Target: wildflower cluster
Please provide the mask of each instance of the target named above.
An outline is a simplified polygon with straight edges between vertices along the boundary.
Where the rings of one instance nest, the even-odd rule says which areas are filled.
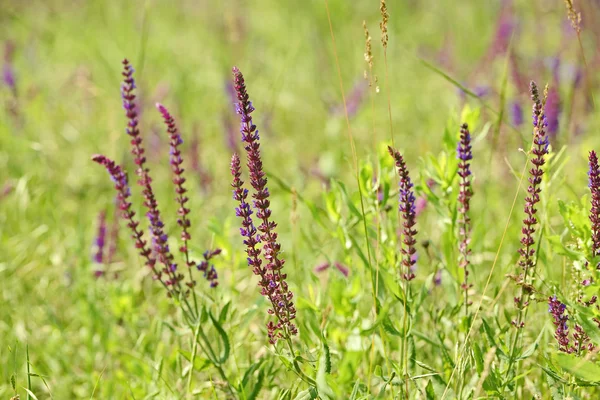
[[[566,305],[557,300],[556,296],[553,296],[548,299],[549,307],[549,311],[552,315],[554,320],[553,322],[556,327],[554,336],[558,343],[558,348],[561,352],[580,354],[585,350],[590,351],[594,351],[594,346],[590,341],[589,337],[580,325],[574,324],[573,340],[572,344],[570,344],[568,323],[569,317],[566,311]]]
[[[126,117],[128,122],[126,132],[129,136],[138,178],[138,183],[141,187],[149,223],[150,239],[150,247],[143,238],[143,232],[139,227],[139,223],[135,218],[135,212],[131,210],[131,204],[128,199],[131,195],[127,177],[122,167],[106,157],[100,155],[94,156],[93,160],[105,166],[114,181],[117,192],[117,204],[127,222],[136,246],[153,272],[154,279],[159,280],[167,290],[168,296],[188,295],[189,290],[184,290],[182,284],[185,276],[178,272],[176,263],[168,244],[168,239],[158,206],[152,185],[152,181],[146,163],[145,151],[139,129],[139,123],[134,91],[136,86],[133,76],[134,70],[127,60],[123,60],[123,82],[121,88],[121,94]],[[185,255],[186,263],[190,268],[196,264],[189,259],[188,248],[190,222],[187,216],[190,211],[185,206],[188,200],[185,193],[181,153],[178,146],[183,143],[173,120],[164,106],[157,105],[166,122],[171,141],[171,163],[179,208],[178,213],[180,217],[178,223],[182,229],[182,236],[183,244],[180,249]],[[216,250],[205,254],[205,260],[197,267],[203,270],[205,277],[213,287],[217,285],[217,275],[213,267],[206,263],[220,251]],[[189,287],[193,287],[195,283],[190,272],[190,280],[184,283]]]
[[[293,322],[296,316],[296,311],[293,301],[293,294],[290,290],[286,281],[287,275],[282,272],[285,261],[280,255],[281,249],[275,229],[277,224],[271,220],[270,195],[267,185],[267,179],[263,169],[260,151],[259,135],[257,128],[253,123],[251,113],[255,110],[249,98],[242,73],[235,66],[233,70],[235,91],[237,100],[236,111],[240,116],[242,141],[247,155],[247,166],[249,170],[250,183],[254,191],[252,195],[254,208],[260,225],[255,227],[252,217],[252,208],[247,201],[248,190],[243,187],[244,183],[241,179],[241,163],[238,155],[234,154],[231,162],[233,197],[239,204],[236,210],[236,215],[242,219],[241,234],[244,238],[249,265],[255,274],[260,277],[261,294],[269,299],[272,308],[267,311],[271,315],[275,315],[277,322],[269,321],[267,325],[269,342],[275,344],[278,339],[290,340],[291,336],[296,335],[298,331]]]

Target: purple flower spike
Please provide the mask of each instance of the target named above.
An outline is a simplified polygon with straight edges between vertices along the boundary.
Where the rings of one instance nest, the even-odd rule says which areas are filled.
[[[546,130],[548,125],[546,116],[544,110],[544,103],[540,98],[537,86],[533,80],[530,84],[531,98],[533,102],[532,110],[533,136],[532,156],[530,162],[534,165],[529,171],[530,176],[528,180],[529,184],[525,200],[524,211],[526,215],[523,221],[521,244],[519,251],[520,256],[519,265],[524,271],[523,275],[518,278],[522,289],[522,294],[527,291],[527,293],[532,290],[528,277],[529,271],[535,268],[536,264],[534,235],[536,231],[536,226],[538,221],[536,215],[537,211],[536,206],[540,199],[542,177],[544,173],[543,166],[545,163],[545,157],[548,153],[549,139]],[[525,298],[515,298],[515,303],[521,311],[530,304]],[[519,321],[512,321],[517,328],[521,328],[525,325],[522,319],[522,312],[519,315]]]
[[[534,130],[534,136],[531,163],[534,165],[530,171],[528,195],[525,199],[525,205],[524,209],[526,217],[523,221],[522,237],[521,241],[522,247],[519,251],[521,258],[519,265],[526,271],[534,266],[534,259],[535,249],[533,248],[534,242],[533,236],[536,230],[537,219],[536,216],[537,209],[535,207],[540,200],[540,195],[541,190],[540,186],[544,172],[542,168],[545,163],[544,157],[548,152],[548,137],[546,133],[547,122],[542,103],[539,97],[538,89],[534,82],[531,82],[531,94],[533,102],[533,111],[532,115]]]
[[[177,213],[179,217],[177,222],[181,229],[181,239],[183,243],[179,250],[184,254],[186,265],[190,268],[196,266],[196,263],[190,259],[188,247],[188,243],[191,238],[189,231],[191,226],[191,222],[188,216],[190,209],[186,207],[189,199],[186,195],[187,191],[184,186],[186,180],[183,176],[184,169],[182,167],[183,160],[181,155],[181,151],[179,147],[183,141],[173,118],[167,109],[162,105],[157,102],[156,107],[163,117],[170,139],[170,162],[173,175],[173,182],[175,186],[176,200],[179,206]],[[204,262],[196,267],[203,272],[206,279],[209,280],[211,288],[218,285],[217,278],[217,274],[213,266],[207,270],[208,266],[208,262],[212,256],[205,255]],[[190,273],[190,281],[185,284],[192,289],[197,283],[192,279]]]
[[[410,178],[409,173],[402,155],[391,147],[388,147],[389,154],[394,158],[396,167],[400,178],[399,209],[403,220],[403,246],[401,247],[403,271],[402,278],[409,281],[415,278],[413,271],[413,267],[416,262],[416,241],[415,236],[417,231],[414,227],[416,223],[416,214],[415,197],[413,189],[413,184]]]
[[[134,70],[126,58],[123,62],[124,68],[122,74],[124,77],[124,81],[121,87],[121,93],[123,101],[123,106],[128,122],[126,133],[131,137],[132,153],[137,166],[136,173],[139,177],[138,184],[143,188],[144,204],[148,211],[146,215],[150,223],[150,230],[152,237],[152,249],[160,264],[164,266],[162,270],[169,278],[165,282],[168,286],[172,286],[177,288],[175,292],[182,288],[180,282],[183,278],[183,275],[176,272],[176,265],[173,261],[174,257],[171,253],[167,243],[168,238],[163,229],[164,227],[153,190],[152,185],[152,180],[149,175],[149,170],[145,165],[146,160],[145,153],[138,125],[138,116],[136,107],[134,90],[136,86],[133,76]],[[170,290],[169,294],[173,294]]]
[[[549,311],[552,315],[554,319],[553,323],[556,327],[554,336],[558,343],[559,347],[559,351],[570,353],[572,352],[572,347],[569,347],[569,337],[568,339],[569,332],[567,322],[569,318],[565,313],[566,309],[566,305],[557,300],[556,296],[551,296],[548,301],[549,305]]]
[[[473,285],[468,283],[468,268],[470,264],[469,257],[471,253],[469,246],[470,241],[471,221],[469,214],[470,206],[470,200],[473,194],[472,190],[471,179],[470,161],[472,160],[472,155],[471,136],[467,124],[465,123],[461,126],[460,135],[460,139],[457,148],[457,156],[459,160],[458,169],[458,174],[460,178],[459,184],[458,203],[458,209],[459,239],[460,237],[459,249],[461,256],[460,267],[464,269],[464,280],[461,286],[465,293],[465,307],[469,306],[468,295],[468,291]]]
[[[95,240],[95,244],[96,250],[93,258],[95,263],[102,264],[105,262],[104,252],[106,240],[106,235],[107,231],[106,224],[106,215],[104,211],[101,211],[98,217],[98,228],[97,235]]]
[[[240,116],[241,126],[240,130],[246,153],[251,185],[254,190],[252,195],[256,216],[260,222],[259,226],[255,228],[252,222],[250,209],[245,200],[248,193],[242,186],[239,157],[235,155],[232,159],[232,167],[234,194],[234,198],[240,202],[240,206],[235,213],[243,219],[241,233],[246,238],[243,242],[247,245],[248,263],[261,277],[259,284],[262,288],[261,293],[271,301],[272,307],[268,312],[277,317],[277,323],[269,322],[267,326],[270,343],[275,344],[278,339],[288,340],[298,332],[297,327],[292,322],[296,316],[296,311],[293,301],[293,294],[289,289],[286,281],[287,275],[282,272],[285,261],[281,256],[281,246],[278,242],[278,236],[275,230],[277,224],[271,220],[270,195],[267,185],[267,179],[263,169],[260,151],[259,134],[250,114],[255,110],[249,98],[242,73],[235,66],[233,70],[235,91],[237,100],[236,111]],[[257,259],[261,252],[264,257],[265,265],[257,264]],[[262,251],[257,251],[256,246],[259,242],[263,244]]]
[[[600,168],[597,155],[595,151],[590,151],[589,158],[589,186],[591,193],[591,205],[589,217],[591,222],[592,236],[592,257],[600,256]],[[600,270],[600,264],[596,267]]]
[[[169,294],[172,294],[171,288],[168,287],[162,275],[162,271],[158,270],[156,266],[156,259],[154,255],[147,245],[147,243],[143,238],[143,231],[139,229],[139,223],[135,217],[135,213],[131,208],[132,204],[128,200],[131,195],[127,176],[120,166],[108,158],[102,155],[96,155],[92,157],[93,161],[104,166],[113,180],[117,194],[117,203],[118,207],[121,212],[121,217],[127,221],[127,227],[131,230],[135,245],[141,255],[145,260],[146,265],[152,270],[154,279],[159,280],[167,289]]]

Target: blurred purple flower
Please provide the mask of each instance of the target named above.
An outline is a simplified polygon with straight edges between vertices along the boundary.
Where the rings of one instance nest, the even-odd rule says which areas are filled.
[[[98,216],[97,229],[97,234],[95,240],[95,250],[93,259],[96,263],[101,264],[105,263],[104,252],[106,241],[106,236],[107,232],[106,225],[106,213],[103,211],[101,211]]]
[[[442,270],[440,269],[438,269],[434,277],[434,282],[435,286],[440,286],[442,283]]]
[[[335,262],[334,265],[345,277],[348,277],[349,275],[349,268],[339,262]]]
[[[515,100],[511,103],[510,107],[511,123],[516,127],[520,127],[523,123],[524,121],[523,116],[523,112],[522,108],[520,104],[517,100]]]
[[[489,94],[491,90],[489,86],[476,86],[473,91],[477,96],[481,98],[485,97]]]
[[[545,107],[548,125],[547,132],[550,137],[555,137],[558,131],[559,125],[559,116],[561,107],[559,95],[558,91],[555,85],[549,88],[548,93],[547,99]]]
[[[231,152],[238,152],[238,142],[237,137],[238,133],[234,123],[233,118],[232,119],[228,113],[224,113],[222,117],[222,121],[225,134],[225,141],[228,148]]]
[[[10,41],[6,41],[4,49],[4,62],[2,74],[2,79],[4,84],[14,93],[16,93],[16,82],[15,73],[12,61],[14,49],[14,44]]]
[[[346,110],[349,117],[353,117],[357,112],[360,106],[363,101],[368,88],[368,82],[362,78],[357,80],[348,96],[346,100]],[[332,111],[334,115],[344,115],[344,104],[340,104],[333,107]]]
[[[507,51],[511,38],[516,29],[517,25],[513,14],[511,2],[505,2],[502,7],[499,17],[497,21],[496,28],[493,39],[488,51],[488,57],[492,59],[497,56],[503,54]]]
[[[206,168],[201,164],[200,155],[200,141],[198,133],[195,131],[190,144],[190,165],[193,172],[199,176],[200,186],[204,191],[208,191],[213,181],[212,177]]]
[[[320,273],[330,268],[331,264],[329,262],[325,262],[318,265],[314,268],[314,272],[316,273]]]
[[[426,198],[424,197],[420,197],[416,199],[415,206],[415,216],[417,216],[421,214],[425,209],[428,203]]]
[[[110,231],[109,240],[109,244],[108,251],[106,259],[109,264],[113,262],[117,251],[119,232],[118,214],[117,209],[118,211],[118,205],[115,209],[115,213],[111,227]]]
[[[15,91],[16,89],[16,84],[14,71],[12,65],[5,63],[3,69],[3,80],[4,84],[12,90]]]

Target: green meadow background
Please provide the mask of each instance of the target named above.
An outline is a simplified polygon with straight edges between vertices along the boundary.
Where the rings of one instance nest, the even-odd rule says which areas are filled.
[[[220,276],[220,288],[204,295],[209,303],[222,307],[229,302],[234,316],[225,325],[232,344],[234,372],[240,373],[259,357],[272,355],[264,328],[267,305],[256,288],[256,280],[246,264],[230,189],[228,130],[237,132],[238,124],[227,88],[233,65],[243,70],[261,135],[263,158],[292,290],[296,292],[299,320],[329,321],[331,346],[354,354],[338,361],[338,383],[351,386],[358,376],[365,376],[367,350],[359,344],[349,349],[352,335],[366,323],[372,303],[363,263],[331,222],[318,223],[303,201],[326,207],[328,178],[342,182],[355,200],[357,189],[325,1],[296,1],[0,1],[0,44],[12,44],[16,90],[0,85],[0,315],[0,398],[14,396],[10,380],[15,375],[19,395],[26,397],[25,386],[40,399],[184,398],[187,380],[182,377],[189,365],[182,354],[190,350],[190,333],[177,324],[181,316],[144,268],[122,223],[113,276],[97,279],[92,256],[99,212],[106,211],[110,222],[114,212],[114,189],[104,170],[90,161],[91,154],[105,153],[133,171],[119,90],[122,58],[128,58],[136,69],[141,126],[158,200],[173,238],[177,234],[166,133],[153,103],[160,101],[173,113],[184,137],[184,162],[188,163],[192,140],[196,136],[202,175],[188,168],[193,252],[198,255],[211,246],[225,251],[215,264]],[[385,145],[390,144],[389,97],[395,146],[404,153],[420,195],[435,161],[454,156],[445,139],[456,136],[464,106],[474,122],[473,281],[478,302],[494,260],[507,220],[511,222],[483,303],[483,315],[504,320],[513,317],[514,284],[504,275],[515,272],[525,186],[521,187],[515,210],[510,212],[531,134],[528,96],[516,87],[506,53],[491,55],[503,1],[410,0],[389,2],[388,80],[380,41],[378,1],[328,0],[345,96],[364,86],[364,19],[371,33],[378,92],[367,89],[350,123],[360,165],[381,163],[391,173],[391,162],[384,157]],[[540,210],[545,235],[560,234],[564,229],[556,201],[583,202],[587,193],[586,152],[600,145],[598,112],[587,112],[585,101],[570,95],[570,83],[565,78],[559,87],[564,110],[573,105],[572,121],[562,123],[553,145],[554,153]],[[560,57],[563,74],[581,65],[580,52],[561,1],[514,0],[511,11],[518,25],[509,47],[519,58],[522,77],[552,84],[551,58]],[[420,260],[417,281],[435,272],[420,244],[442,242],[447,221],[437,207],[429,206],[418,218]],[[540,338],[539,360],[556,345],[546,303],[531,305],[527,341]],[[570,282],[564,258],[543,249],[538,273],[550,295],[554,284]],[[220,398],[211,389],[212,372],[196,364],[193,398]],[[293,375],[275,362],[261,398],[276,398],[277,386],[288,385]],[[426,307],[431,311],[459,301],[455,292],[441,286],[430,291]],[[348,278],[332,270],[316,275],[313,268],[323,261],[338,260],[351,268]],[[593,29],[584,28],[582,39],[590,64],[596,66],[597,44]],[[524,109],[524,125],[510,128],[509,101],[518,101]],[[470,90],[486,86],[488,94],[480,99],[463,95],[440,71]],[[452,319],[439,319],[421,330],[452,330]],[[418,359],[435,364],[436,353],[420,345],[416,350]],[[534,368],[524,394],[533,395],[542,374]],[[598,16],[595,3],[589,0],[585,16]],[[140,191],[134,186],[134,206],[141,211]],[[500,127],[498,111],[505,113]]]

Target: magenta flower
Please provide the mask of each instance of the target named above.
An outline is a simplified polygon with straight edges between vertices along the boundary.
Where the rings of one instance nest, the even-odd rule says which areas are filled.
[[[314,270],[315,273],[320,273],[325,271],[330,268],[331,264],[328,262],[323,262],[315,267]]]
[[[349,268],[345,265],[339,262],[335,262],[334,265],[337,270],[345,276],[343,277],[348,277],[350,272]]]
[[[296,311],[293,301],[293,294],[290,290],[286,281],[287,275],[282,272],[285,261],[281,256],[281,249],[275,229],[277,225],[271,218],[270,202],[266,176],[263,170],[261,156],[258,130],[253,123],[251,113],[255,110],[249,98],[242,73],[235,66],[233,70],[234,80],[234,87],[237,99],[236,112],[240,115],[242,140],[246,153],[251,185],[254,190],[252,195],[254,208],[260,225],[255,227],[252,218],[252,211],[247,201],[248,192],[240,178],[241,174],[240,160],[236,153],[232,156],[231,171],[233,176],[234,198],[239,202],[239,206],[236,210],[236,215],[242,218],[242,227],[240,231],[247,249],[249,267],[253,267],[253,272],[260,276],[261,294],[270,300],[272,308],[268,310],[270,315],[275,315],[277,323],[269,321],[267,325],[269,342],[275,344],[278,339],[290,340],[298,331],[292,321],[296,318]],[[261,254],[266,264],[262,265]],[[262,248],[257,246],[262,243]]]

